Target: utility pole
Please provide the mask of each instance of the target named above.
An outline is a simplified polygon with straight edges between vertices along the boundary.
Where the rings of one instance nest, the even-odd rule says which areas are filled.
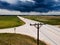
[[[39,29],[40,29],[42,25],[45,25],[42,23],[36,23],[34,24],[30,24],[30,26],[33,26],[37,28],[37,45],[39,45]]]

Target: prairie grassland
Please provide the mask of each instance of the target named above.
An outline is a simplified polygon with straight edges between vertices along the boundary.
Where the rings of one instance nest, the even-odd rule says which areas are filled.
[[[7,28],[15,27],[20,26],[26,23],[21,20],[16,16],[0,16],[0,29]]]
[[[45,23],[46,24],[56,25],[60,25],[60,16],[21,16],[32,20],[33,20]]]
[[[36,45],[36,40],[33,38],[29,36],[20,34],[16,34],[10,33],[12,34],[8,33],[0,33],[0,45]],[[40,45],[46,45],[44,42],[40,41]]]

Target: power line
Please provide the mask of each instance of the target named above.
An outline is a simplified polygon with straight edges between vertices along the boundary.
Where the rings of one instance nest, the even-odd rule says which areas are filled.
[[[45,28],[46,29],[51,32],[57,35],[58,36],[60,36],[60,35],[54,32],[55,30],[54,31],[50,29],[49,30],[49,26],[48,29],[46,25]]]
[[[56,45],[57,45],[55,41],[51,39],[50,38],[50,37],[46,35],[46,34],[41,31],[41,33],[51,41]]]
[[[45,25],[48,27],[55,30],[55,31],[60,32],[60,30],[58,30],[54,28],[50,27],[52,26]]]

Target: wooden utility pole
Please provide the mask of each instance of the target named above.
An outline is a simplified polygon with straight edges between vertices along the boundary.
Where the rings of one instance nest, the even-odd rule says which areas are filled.
[[[37,29],[37,45],[39,45],[39,29],[40,29],[42,25],[45,25],[42,23],[36,23],[34,24],[30,24],[30,26],[35,26]]]

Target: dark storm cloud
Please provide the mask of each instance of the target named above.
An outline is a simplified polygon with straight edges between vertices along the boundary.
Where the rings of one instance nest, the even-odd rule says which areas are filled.
[[[60,11],[60,1],[57,2],[53,0],[33,0],[36,2],[31,2],[27,1],[25,2],[19,1],[15,4],[11,4],[7,2],[0,1],[0,8],[3,9],[15,10],[23,12],[28,12],[32,11],[37,12],[42,12],[55,11]]]

